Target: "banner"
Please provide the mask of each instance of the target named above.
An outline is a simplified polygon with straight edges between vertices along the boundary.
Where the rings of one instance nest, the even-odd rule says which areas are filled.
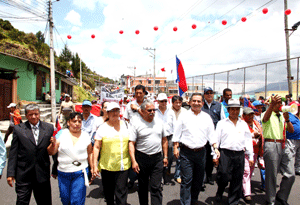
[[[120,100],[122,100],[125,94],[124,92],[124,88],[116,89],[118,90],[111,91],[107,88],[106,87],[102,87],[101,90],[101,104],[104,101],[113,102],[117,102],[118,104]]]

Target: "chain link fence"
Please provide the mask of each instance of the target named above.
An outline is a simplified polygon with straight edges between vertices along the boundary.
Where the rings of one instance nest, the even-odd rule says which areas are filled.
[[[188,86],[190,92],[203,92],[205,87],[211,87],[215,91],[217,96],[222,95],[223,89],[228,88],[232,89],[233,95],[246,95],[244,94],[255,95],[257,99],[259,95],[265,97],[275,94],[280,94],[283,98],[288,92],[287,69],[287,59],[282,60],[264,63],[226,71],[223,72],[200,75],[189,77],[186,78]],[[294,58],[290,58],[291,70],[293,93],[293,99],[298,99],[299,85],[299,56]]]

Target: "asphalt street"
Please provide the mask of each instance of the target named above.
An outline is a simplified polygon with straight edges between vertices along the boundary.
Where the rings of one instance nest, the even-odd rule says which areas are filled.
[[[163,186],[163,205],[180,205],[180,185],[172,179],[174,171],[174,163],[173,163],[171,175],[170,174],[171,184]],[[93,205],[97,204],[104,205],[106,204],[104,199],[103,190],[101,183],[101,178],[95,179],[94,183],[87,189],[86,203],[85,204],[89,205]],[[1,192],[0,193],[0,205],[11,205],[16,203],[16,197],[15,188],[9,187],[6,181],[6,167],[5,169],[2,178],[0,181]],[[215,203],[215,196],[217,188],[217,184],[213,185],[206,184],[207,187],[205,191],[199,194],[198,203],[199,205],[206,204],[226,204],[228,189],[226,189],[223,197],[223,201],[220,203]],[[258,168],[255,168],[254,176],[252,178],[252,204],[265,204],[265,193],[260,190],[260,174]],[[291,205],[295,205],[300,204],[300,196],[299,192],[300,188],[300,176],[296,176],[296,180],[292,189],[289,199],[288,203]],[[59,196],[58,180],[51,178],[52,194],[53,205],[60,205],[61,203]],[[129,190],[128,199],[128,204],[135,205],[139,204],[137,191],[138,187],[136,182],[133,189]],[[32,195],[30,205],[34,205],[36,204],[34,199]],[[281,179],[281,175],[279,173],[278,178],[278,185]],[[246,204],[242,198],[239,204]],[[215,169],[213,178],[215,178]]]

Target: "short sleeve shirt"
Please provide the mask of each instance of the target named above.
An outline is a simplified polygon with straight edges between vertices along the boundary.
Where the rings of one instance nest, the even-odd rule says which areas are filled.
[[[263,136],[266,139],[274,139],[278,140],[283,139],[284,123],[284,119],[282,115],[282,113],[280,113],[280,117],[279,118],[277,117],[275,112],[272,112],[272,113],[269,120],[267,122],[263,122],[263,120],[262,120]],[[265,111],[262,115],[262,118],[263,119],[266,112]]]

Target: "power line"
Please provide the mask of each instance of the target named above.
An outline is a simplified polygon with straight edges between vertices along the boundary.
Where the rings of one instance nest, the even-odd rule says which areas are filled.
[[[15,2],[11,1],[8,2],[7,0],[0,0],[0,2],[4,3],[5,4],[10,7],[16,8],[21,10],[26,11],[38,17],[45,19],[46,17],[47,16],[43,14],[39,14],[39,12],[37,12],[29,8],[23,7],[25,6],[20,5]]]
[[[182,20],[185,16],[189,13],[201,3],[203,2],[203,0],[199,0],[193,4],[186,12],[181,15],[178,19]]]
[[[19,6],[26,8],[24,9],[29,9],[36,12],[36,13],[40,12],[44,13],[46,10],[45,11],[41,10],[38,8],[33,9],[32,7],[33,7],[32,5],[27,3],[23,1],[18,1],[18,2],[15,0],[11,0],[12,2],[18,5],[21,5]],[[40,4],[41,3],[33,2],[34,3],[39,6]]]

